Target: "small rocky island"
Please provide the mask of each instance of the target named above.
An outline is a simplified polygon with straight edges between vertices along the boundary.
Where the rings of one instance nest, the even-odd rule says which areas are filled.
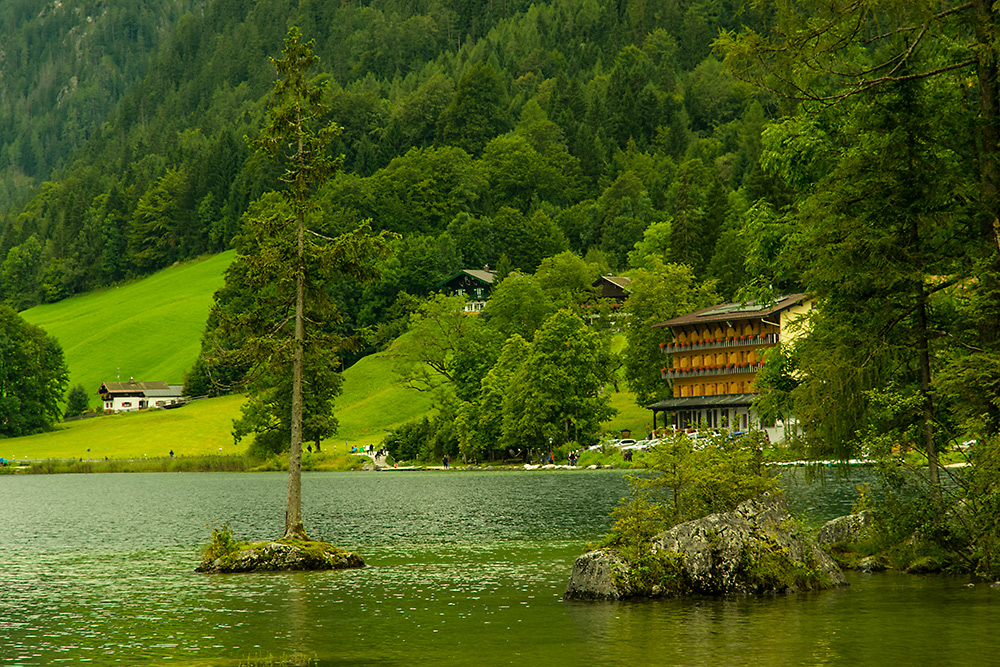
[[[618,551],[610,549],[591,551],[577,558],[564,598],[572,600],[613,600],[637,597],[720,596],[777,593],[830,588],[847,584],[844,574],[834,560],[822,550],[815,540],[799,531],[783,494],[770,494],[743,502],[734,511],[710,515],[678,525],[655,536],[649,543],[647,552],[631,561]]]
[[[303,570],[323,570],[361,568],[365,567],[364,560],[359,554],[341,549],[323,541],[284,538],[274,541],[255,543],[237,542],[233,537],[227,525],[222,528],[213,530],[213,540],[204,550],[201,563],[195,571],[205,573],[232,573]]]

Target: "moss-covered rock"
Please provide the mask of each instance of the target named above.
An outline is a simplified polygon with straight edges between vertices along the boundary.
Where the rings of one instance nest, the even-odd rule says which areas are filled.
[[[217,550],[211,553],[207,551],[196,571],[208,573],[262,572],[267,571],[322,570],[360,568],[366,565],[359,554],[341,549],[321,541],[282,539],[274,541],[250,544],[244,543],[235,543],[232,548],[221,553]]]
[[[816,536],[817,542],[824,547],[832,545],[854,543],[868,538],[873,522],[873,514],[869,511],[865,510],[857,513],[834,518],[825,523]]]
[[[588,553],[578,558],[565,595],[566,599],[617,599],[631,597],[764,594],[826,588],[846,584],[846,579],[837,564],[809,537],[798,531],[782,495],[772,495],[747,501],[731,512],[714,514],[678,525],[652,538],[647,551],[629,559],[616,551],[607,549]]]

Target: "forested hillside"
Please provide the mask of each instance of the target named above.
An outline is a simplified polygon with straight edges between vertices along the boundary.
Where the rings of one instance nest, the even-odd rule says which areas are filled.
[[[610,407],[607,389],[623,375],[641,402],[670,393],[658,371],[665,332],[649,325],[721,298],[769,298],[780,292],[807,292],[815,303],[805,335],[767,355],[754,408],[765,418],[797,416],[812,452],[848,458],[862,452],[888,459],[911,446],[927,457],[926,481],[887,476],[888,540],[912,546],[914,535],[930,536],[929,553],[951,544],[960,567],[1000,573],[1000,537],[996,530],[1000,445],[1000,8],[985,2],[886,0],[879,2],[672,0],[163,0],[146,3],[13,0],[0,9],[0,299],[18,310],[155,271],[187,257],[239,248],[207,326],[202,350],[244,347],[225,323],[255,304],[245,276],[255,237],[285,216],[279,204],[282,167],[250,149],[244,137],[260,138],[275,73],[271,63],[295,25],[321,59],[318,77],[331,118],[343,127],[332,153],[344,155],[342,169],[296,209],[318,240],[377,234],[380,279],[364,285],[322,274],[326,335],[353,343],[367,326],[382,349],[407,328],[411,334],[392,349],[410,386],[441,390],[436,417],[398,429],[394,447],[480,458],[495,449],[573,447],[592,442]],[[619,357],[582,306],[595,275],[622,272],[633,278],[620,325],[627,341]],[[495,267],[495,289],[480,317],[465,317],[462,298],[427,297],[435,285],[461,268]],[[245,369],[205,354],[186,379],[204,391],[229,388]],[[941,478],[937,455],[959,442],[971,448],[970,468],[954,491]],[[329,407],[340,385],[332,363],[317,365],[329,383],[313,392]],[[362,350],[345,344],[333,352],[346,366]],[[268,430],[286,411],[275,408],[256,425]]]
[[[29,189],[45,180],[52,170],[63,165],[68,154],[96,133],[119,101],[146,74],[150,55],[159,47],[182,15],[202,3],[197,0],[160,0],[156,2],[75,0],[44,2],[35,0],[6,0],[0,4],[0,210],[5,210],[19,202]]]
[[[231,247],[247,205],[276,184],[277,168],[251,153],[242,137],[257,135],[273,73],[268,57],[278,54],[288,25],[298,25],[321,57],[320,69],[330,82],[333,118],[345,128],[337,149],[345,155],[344,170],[322,193],[324,228],[333,234],[369,216],[375,227],[403,234],[379,284],[341,296],[349,324],[376,325],[388,320],[399,293],[423,294],[457,268],[490,265],[534,271],[542,259],[570,249],[612,273],[643,265],[650,254],[691,264],[700,278],[716,277],[727,296],[742,282],[741,229],[748,204],[764,196],[781,200],[779,189],[756,168],[762,125],[774,109],[760,92],[735,80],[711,54],[711,41],[720,30],[759,25],[761,17],[733,2],[620,0],[468,2],[463,0],[342,2],[274,0],[214,0],[197,6],[163,2],[160,17],[183,11],[160,48],[149,38],[148,61],[132,63],[141,54],[121,52],[122,68],[146,76],[128,89],[105,123],[87,130],[89,137],[23,206],[9,206],[0,217],[0,298],[19,309],[157,270],[178,260]],[[24,124],[15,141],[37,131],[39,146],[52,146],[73,124],[32,122],[15,106],[8,122]],[[97,79],[97,65],[88,65],[76,78],[107,105],[119,90]],[[19,171],[40,176],[57,161],[47,158]],[[112,10],[97,3],[65,15],[81,17]],[[15,26],[27,3],[7,11]],[[80,140],[65,137],[66,151]]]

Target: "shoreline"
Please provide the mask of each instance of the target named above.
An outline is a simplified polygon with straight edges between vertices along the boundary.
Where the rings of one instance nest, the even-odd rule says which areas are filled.
[[[287,472],[287,463],[272,458],[264,461],[252,460],[245,455],[210,455],[123,459],[23,459],[9,460],[0,469],[0,475],[29,474],[82,474],[105,473],[172,472]],[[395,466],[375,465],[360,455],[338,455],[310,461],[303,460],[303,472],[344,472],[351,471],[384,472],[456,471],[463,472],[488,471],[504,472],[515,471],[553,471],[644,470],[641,465],[618,465],[614,463],[602,463],[572,466],[567,464],[515,464],[511,463],[450,465],[414,464]],[[875,461],[863,459],[810,461],[800,460],[766,462],[765,466],[778,468],[801,467],[814,467],[831,468],[843,465],[862,467],[876,465]],[[965,463],[953,463],[946,467],[963,467]]]

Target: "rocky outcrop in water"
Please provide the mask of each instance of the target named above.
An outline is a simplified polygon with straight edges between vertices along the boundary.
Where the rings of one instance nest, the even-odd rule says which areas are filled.
[[[870,511],[865,510],[858,513],[838,517],[825,523],[818,533],[816,539],[819,544],[824,546],[829,545],[856,542],[864,537],[867,530],[872,525],[873,517]]]
[[[764,594],[826,588],[846,584],[846,579],[838,566],[813,539],[799,531],[783,495],[770,495],[744,502],[731,512],[714,514],[678,525],[654,537],[646,553],[631,561],[615,550],[592,551],[577,558],[564,598],[569,599],[616,599],[642,597],[707,595],[714,596]]]
[[[210,573],[227,573],[305,570],[322,570],[360,568],[365,566],[362,557],[356,553],[337,548],[325,542],[315,541],[282,540],[248,545],[215,558],[205,559],[195,570],[199,572]]]

